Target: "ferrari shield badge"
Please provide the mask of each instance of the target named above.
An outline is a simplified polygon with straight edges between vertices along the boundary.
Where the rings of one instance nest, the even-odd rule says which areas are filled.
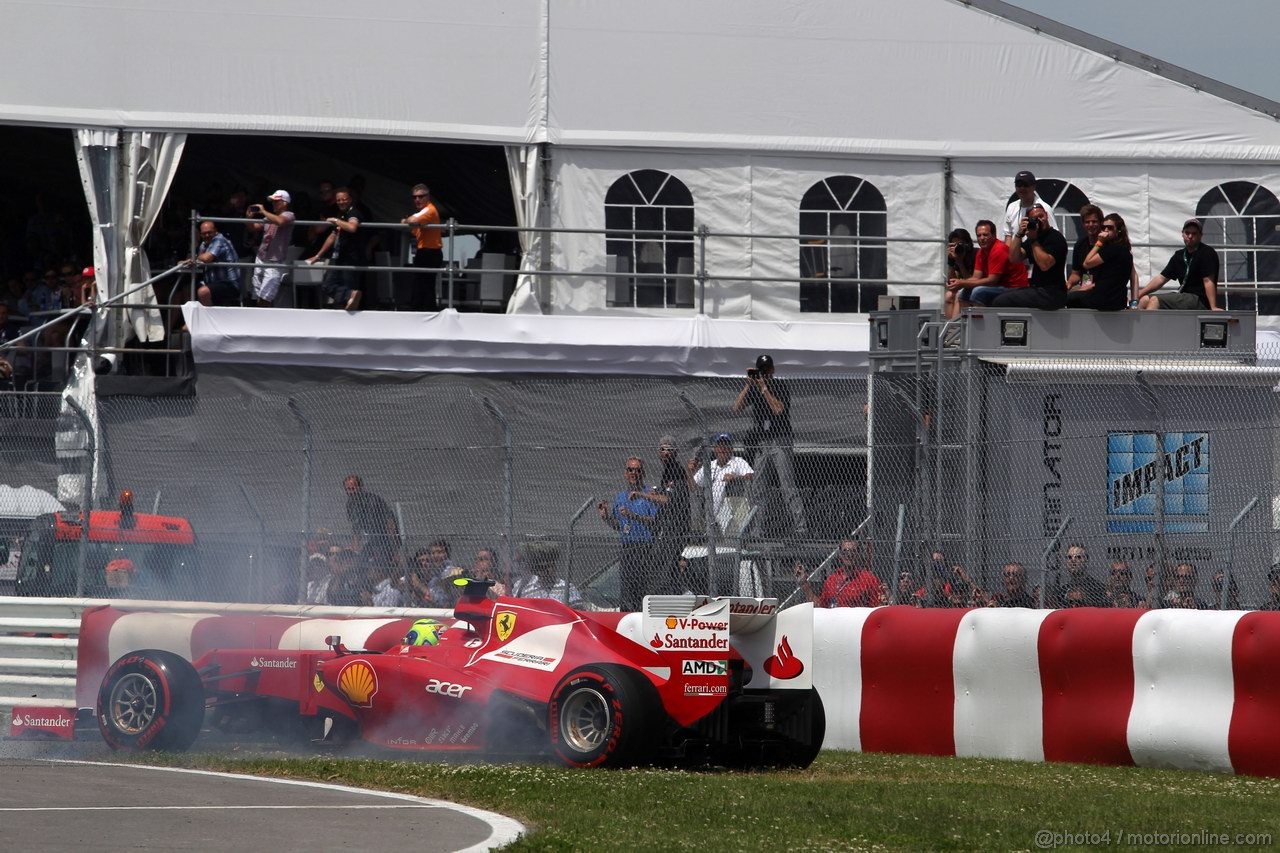
[[[498,638],[501,642],[505,642],[511,635],[514,629],[516,622],[517,614],[511,611],[500,611],[495,614],[494,621]]]

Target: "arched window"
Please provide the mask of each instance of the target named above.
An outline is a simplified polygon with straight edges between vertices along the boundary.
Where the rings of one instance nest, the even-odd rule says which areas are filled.
[[[1085,235],[1078,210],[1090,201],[1085,193],[1068,181],[1054,178],[1036,180],[1036,191],[1040,198],[1052,206],[1054,210],[1055,227],[1061,232],[1070,246]],[[1006,204],[1013,202],[1017,196],[1015,192],[1008,197]],[[1106,214],[1112,211],[1104,210]]]
[[[1216,248],[1225,245],[1280,246],[1280,203],[1272,192],[1263,186],[1247,181],[1233,181],[1218,185],[1202,197],[1196,207],[1196,216],[1203,221],[1203,241]],[[1248,249],[1218,249],[1221,264],[1219,278],[1225,295],[1220,305],[1231,310],[1248,310],[1255,307],[1254,284],[1259,285],[1256,306],[1259,313],[1270,315],[1280,313],[1280,252]]]
[[[887,292],[887,285],[878,282],[887,281],[887,249],[884,240],[887,233],[886,203],[880,191],[868,181],[854,176],[832,176],[812,185],[802,197],[799,213],[800,246],[799,263],[801,312],[867,312],[876,310],[877,297]]]
[[[674,279],[672,274],[693,274],[694,243],[693,239],[694,209],[691,193],[678,178],[659,170],[640,170],[623,175],[612,184],[605,196],[606,248],[609,270],[633,275],[610,278],[607,303],[612,306],[647,307],[692,307],[694,302],[694,283],[692,279]]]

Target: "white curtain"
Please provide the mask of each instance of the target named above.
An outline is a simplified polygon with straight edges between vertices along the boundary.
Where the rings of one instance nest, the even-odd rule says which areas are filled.
[[[122,195],[122,209],[128,218],[123,229],[121,293],[150,278],[151,272],[148,258],[142,247],[159,214],[179,164],[185,143],[185,133],[130,132],[125,134],[122,149],[125,177]],[[155,289],[148,287],[124,299],[126,304],[140,306],[126,311],[127,321],[139,341],[150,342],[162,340],[164,336],[164,324],[156,306]]]
[[[100,302],[144,282],[150,275],[149,262],[141,247],[158,216],[177,169],[185,141],[185,134],[87,129],[76,131],[77,162],[93,227],[93,255]],[[76,403],[88,419],[94,447],[103,447],[96,412],[94,367],[85,354],[78,355],[64,392],[55,446],[60,465],[57,496],[66,503],[81,505],[84,495],[83,470],[89,439],[83,419],[74,412],[70,400]],[[147,343],[163,339],[164,329],[152,287],[125,298],[125,304],[139,306],[128,310],[99,309],[95,330],[93,345],[121,348],[132,335]],[[92,478],[96,498],[106,487],[100,450],[94,454]]]
[[[536,145],[506,146],[505,151],[514,200],[518,227],[525,228],[545,225],[541,154],[540,146]],[[507,314],[543,314],[543,301],[539,295],[550,291],[545,277],[526,274],[540,268],[545,235],[521,231],[519,236],[522,253],[521,270],[514,292],[507,305]]]

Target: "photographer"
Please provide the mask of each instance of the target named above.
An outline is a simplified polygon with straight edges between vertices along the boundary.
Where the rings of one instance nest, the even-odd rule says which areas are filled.
[[[808,533],[803,504],[795,484],[793,454],[793,437],[790,416],[790,390],[786,383],[775,379],[773,358],[766,353],[757,357],[755,368],[748,369],[746,381],[732,407],[735,414],[750,406],[754,422],[754,435],[757,442],[754,463],[757,485],[763,480],[776,481],[793,521],[793,536],[804,538]]]
[[[1009,290],[996,297],[991,303],[992,307],[1002,308],[1013,307],[1055,310],[1066,306],[1065,269],[1068,251],[1065,238],[1054,229],[1052,219],[1043,205],[1035,204],[1027,212],[1010,246],[1010,263],[1019,264],[1029,259],[1032,265],[1029,287]]]
[[[291,195],[286,190],[277,190],[269,198],[270,212],[261,204],[252,204],[246,214],[251,218],[262,218],[266,224],[255,222],[248,224],[250,232],[262,231],[262,238],[257,252],[252,280],[252,291],[258,307],[272,307],[283,278],[283,269],[265,265],[285,263],[292,238],[295,215],[290,209]]]

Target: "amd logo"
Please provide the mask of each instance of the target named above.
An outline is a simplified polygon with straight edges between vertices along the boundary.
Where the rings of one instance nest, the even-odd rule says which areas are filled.
[[[449,682],[445,682],[434,678],[429,680],[425,687],[425,693],[440,695],[458,699],[462,698],[466,692],[472,689],[472,687]]]
[[[723,676],[727,674],[727,660],[704,660],[684,659],[682,663],[682,676]]]

